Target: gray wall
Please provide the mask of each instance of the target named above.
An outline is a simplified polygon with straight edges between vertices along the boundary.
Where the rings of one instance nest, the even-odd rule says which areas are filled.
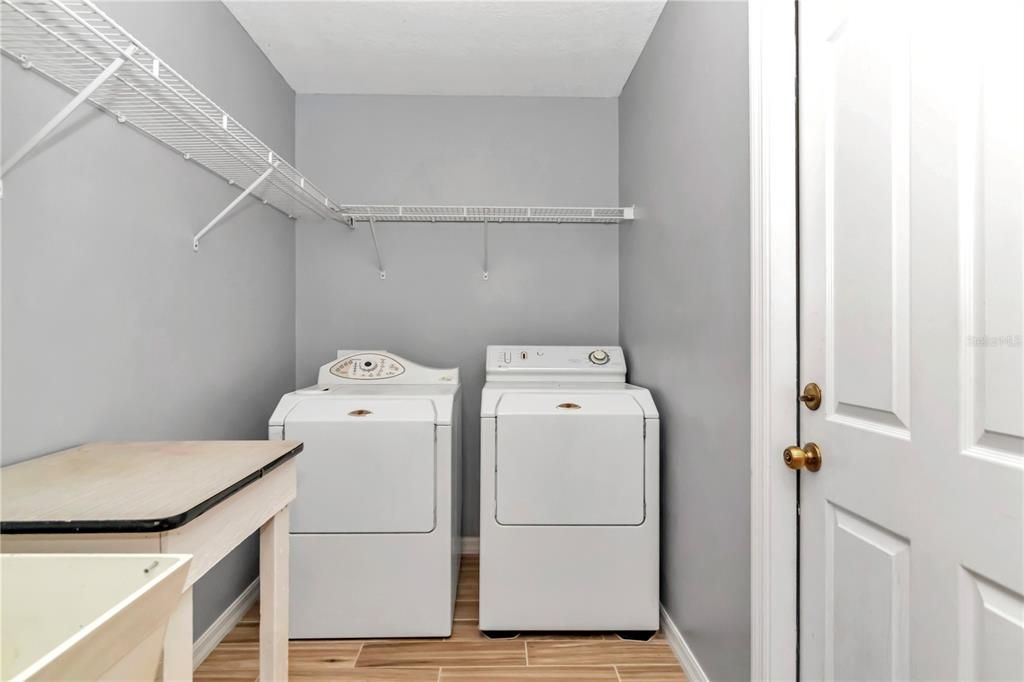
[[[620,327],[630,366],[630,380],[652,388],[662,416],[662,601],[712,680],[749,680],[749,227],[747,35],[745,3],[669,2],[620,98],[621,201],[639,205],[640,219],[620,231]]]
[[[294,387],[294,230],[289,220],[271,209],[251,203],[205,239],[200,254],[191,251],[191,236],[236,195],[227,183],[96,110],[85,107],[4,179],[2,251],[3,377],[3,463],[11,463],[88,441],[103,439],[171,439],[266,438],[266,421],[280,395]],[[284,156],[293,154],[294,94],[221,3],[116,3],[103,6],[114,18]],[[14,151],[70,98],[65,91],[3,58],[2,71],[2,131],[5,154]],[[255,576],[258,546],[252,539],[225,560],[195,588],[195,632],[197,637]]]
[[[368,229],[310,223],[299,225],[296,253],[297,291],[297,383],[314,384],[318,366],[333,359],[337,349],[385,348],[423,364],[461,367],[464,393],[464,535],[478,535],[479,394],[483,382],[485,345],[501,343],[546,344],[615,344],[618,339],[618,238],[615,226],[491,226],[489,281],[482,281],[482,227],[478,225],[380,224],[377,229],[388,278],[379,280]],[[615,99],[329,96],[298,96],[296,153],[301,167],[336,199],[355,203],[561,205],[618,205],[618,109]]]

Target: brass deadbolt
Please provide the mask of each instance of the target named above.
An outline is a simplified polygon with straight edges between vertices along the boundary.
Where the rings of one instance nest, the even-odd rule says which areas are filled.
[[[802,448],[796,446],[792,446],[785,449],[783,455],[784,461],[788,467],[794,470],[806,469],[810,472],[816,472],[820,470],[822,463],[822,455],[820,447],[816,443],[810,442]]]
[[[810,410],[815,411],[821,406],[822,400],[822,393],[821,388],[814,382],[808,384],[804,387],[802,395],[798,399]]]

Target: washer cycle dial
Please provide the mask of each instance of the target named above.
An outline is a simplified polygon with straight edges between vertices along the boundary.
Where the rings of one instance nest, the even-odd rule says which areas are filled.
[[[398,360],[386,355],[375,353],[362,353],[351,355],[341,359],[330,368],[331,374],[344,379],[367,380],[375,380],[393,378],[404,373],[405,369]]]
[[[598,365],[603,365],[608,363],[610,359],[609,354],[603,350],[594,350],[587,356],[591,363]]]

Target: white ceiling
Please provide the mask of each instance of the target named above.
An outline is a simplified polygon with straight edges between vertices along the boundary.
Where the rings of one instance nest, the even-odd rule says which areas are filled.
[[[469,95],[618,97],[665,4],[665,0],[405,0],[224,0],[227,6],[297,93],[420,95]]]

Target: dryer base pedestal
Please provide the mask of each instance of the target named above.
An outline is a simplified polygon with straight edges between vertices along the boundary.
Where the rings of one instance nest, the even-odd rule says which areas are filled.
[[[649,631],[658,629],[660,624],[659,587],[658,526],[651,518],[641,526],[617,527],[529,527],[499,526],[492,519],[481,528],[479,626],[482,631],[546,631],[569,630]]]

